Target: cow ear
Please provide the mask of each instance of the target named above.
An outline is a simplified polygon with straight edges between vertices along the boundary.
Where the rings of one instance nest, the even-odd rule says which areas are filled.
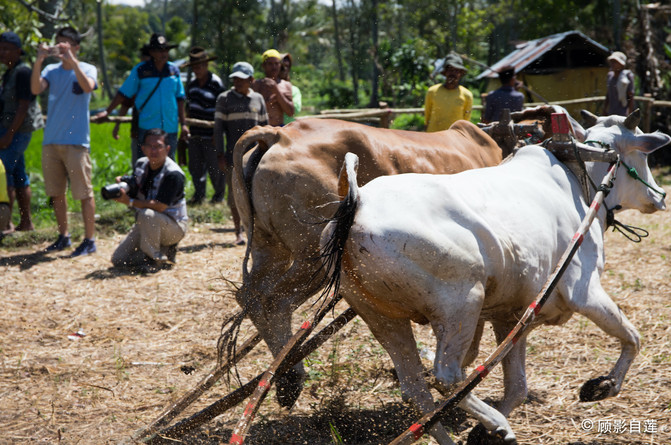
[[[640,109],[637,108],[637,109],[627,116],[624,122],[624,126],[628,129],[634,132],[636,128],[639,124],[641,119],[641,114]]]
[[[596,125],[598,117],[592,113],[587,110],[582,109],[584,110],[581,110],[581,115],[585,123],[585,127],[588,128],[593,126]]]
[[[645,153],[651,153],[658,149],[662,148],[671,142],[671,136],[665,134],[658,131],[647,134],[641,134],[634,137],[636,141],[635,145],[637,149]]]

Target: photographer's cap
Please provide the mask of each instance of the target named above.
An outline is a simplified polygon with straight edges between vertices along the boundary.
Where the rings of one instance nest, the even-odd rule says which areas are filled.
[[[16,33],[9,31],[1,33],[0,36],[0,42],[4,42],[9,43],[14,45],[18,48],[21,49],[21,53],[24,54],[26,53],[22,50],[22,43],[20,38]]]
[[[251,64],[244,62],[238,62],[233,66],[231,74],[230,73],[229,78],[233,78],[238,77],[236,78],[246,79],[254,76],[254,70]]]

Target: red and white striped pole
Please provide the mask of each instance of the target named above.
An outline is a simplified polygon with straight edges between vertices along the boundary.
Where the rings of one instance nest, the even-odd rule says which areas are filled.
[[[259,382],[229,440],[229,444],[241,445],[244,443],[244,439],[261,404],[277,377],[281,375],[278,370],[285,360],[295,349],[299,348],[316,326],[322,319],[341,299],[340,295],[332,294],[321,306],[321,308],[315,316],[312,322],[306,321],[302,324],[298,332],[288,341],[272,363]]]

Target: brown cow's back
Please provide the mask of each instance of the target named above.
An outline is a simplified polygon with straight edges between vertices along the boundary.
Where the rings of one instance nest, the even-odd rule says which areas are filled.
[[[411,172],[443,174],[494,165],[501,161],[501,150],[489,136],[467,121],[459,121],[450,130],[434,133],[382,129],[340,121],[318,120],[301,121],[281,129],[279,141],[264,154],[254,174],[252,185],[252,200],[254,211],[254,236],[267,232],[292,253],[316,255],[321,225],[311,224],[317,221],[324,220],[332,215],[338,200],[337,189],[338,174],[346,153],[353,152],[360,158],[359,177],[362,185],[379,176]]]

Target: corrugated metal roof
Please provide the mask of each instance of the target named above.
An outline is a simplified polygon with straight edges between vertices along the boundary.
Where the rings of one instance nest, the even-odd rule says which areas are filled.
[[[579,31],[569,31],[567,32],[552,35],[542,38],[522,43],[517,45],[517,49],[477,76],[477,79],[490,78],[496,78],[498,75],[498,69],[509,65],[514,67],[516,73],[520,72],[551,50],[570,37],[576,36],[584,40],[586,44],[593,46],[597,52],[602,52],[605,56],[611,52],[604,46],[591,39]]]

